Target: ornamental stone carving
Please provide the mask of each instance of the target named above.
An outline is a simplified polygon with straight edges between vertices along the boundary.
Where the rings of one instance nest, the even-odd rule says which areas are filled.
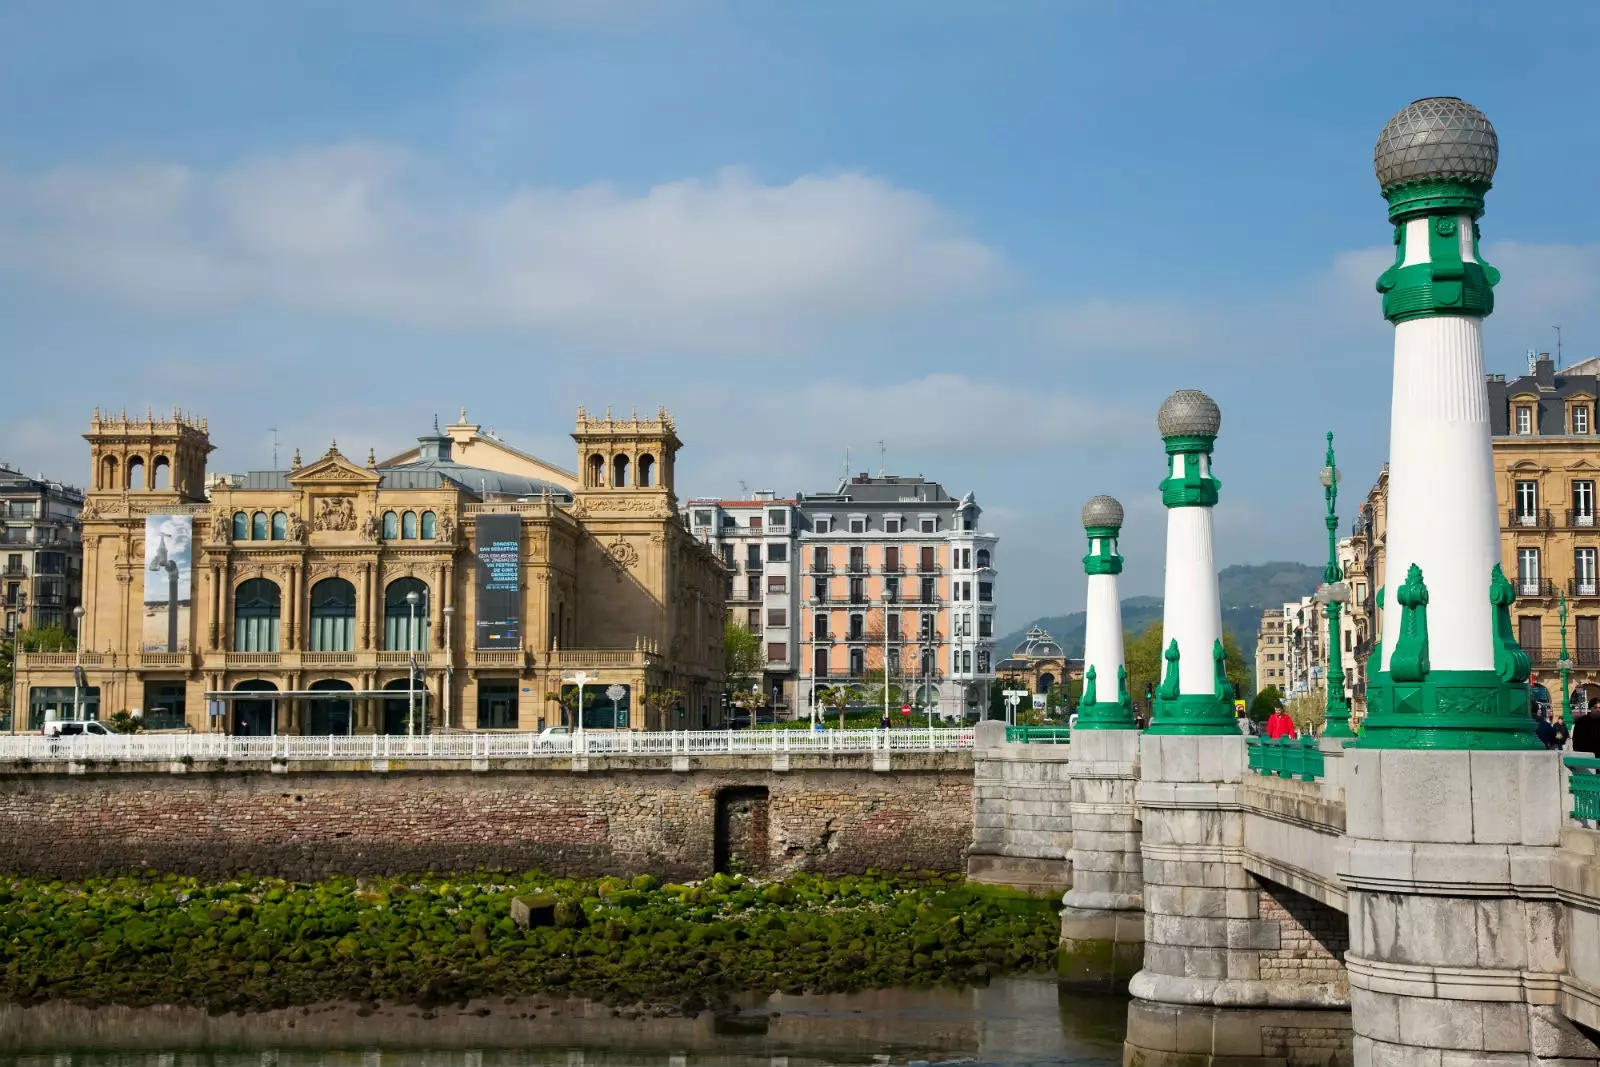
[[[448,515],[443,515],[438,519],[435,538],[438,542],[453,543],[455,531],[453,519]]]
[[[356,529],[356,519],[353,499],[348,497],[329,497],[318,500],[313,526],[317,531],[350,531]]]
[[[307,530],[304,520],[299,514],[290,514],[288,521],[287,537],[290,541],[305,542]]]
[[[625,540],[618,538],[606,546],[607,559],[624,572],[632,570],[639,564],[640,556],[636,548]]]

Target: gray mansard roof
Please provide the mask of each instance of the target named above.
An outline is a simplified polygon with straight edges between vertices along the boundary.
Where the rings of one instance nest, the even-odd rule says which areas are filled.
[[[1489,375],[1486,383],[1492,434],[1496,436],[1512,436],[1512,396],[1531,394],[1537,396],[1535,420],[1537,434],[1541,436],[1562,436],[1568,434],[1566,398],[1581,394],[1593,398],[1600,397],[1600,367],[1594,359],[1573,366],[1570,372],[1558,372],[1548,355],[1542,354],[1535,360],[1533,373],[1509,380],[1504,375]],[[1590,433],[1594,432],[1596,412],[1590,411]]]

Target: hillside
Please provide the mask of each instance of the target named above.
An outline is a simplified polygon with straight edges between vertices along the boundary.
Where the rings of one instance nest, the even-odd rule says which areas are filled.
[[[1218,573],[1224,630],[1231,633],[1250,664],[1254,663],[1257,630],[1262,611],[1268,606],[1295,600],[1314,591],[1321,580],[1321,568],[1294,562],[1274,562],[1262,564],[1229,566]],[[1004,657],[1023,641],[1026,631],[1034,626],[1042,627],[1051,633],[1073,657],[1081,656],[1084,638],[1085,614],[1080,611],[1065,615],[1040,618],[1019,630],[997,639],[997,654]],[[1161,618],[1162,598],[1148,596],[1124,598],[1122,605],[1124,629],[1139,633]]]

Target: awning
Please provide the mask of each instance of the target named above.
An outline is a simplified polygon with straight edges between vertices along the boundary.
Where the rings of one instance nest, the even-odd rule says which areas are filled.
[[[231,701],[245,700],[258,701],[275,701],[283,699],[322,700],[348,700],[361,698],[406,699],[413,693],[420,699],[426,699],[429,690],[420,686],[414,689],[357,690],[350,689],[338,690],[329,689],[285,691],[277,690],[239,690],[207,691],[204,695],[206,700]]]

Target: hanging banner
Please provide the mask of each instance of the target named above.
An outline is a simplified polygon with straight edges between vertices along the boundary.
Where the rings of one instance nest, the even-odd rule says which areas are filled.
[[[190,651],[191,567],[193,518],[188,515],[147,515],[145,521],[142,650],[146,652],[182,653]]]
[[[477,517],[475,539],[476,569],[475,647],[479,649],[512,649],[521,647],[521,607],[520,516],[516,514],[482,514]]]

